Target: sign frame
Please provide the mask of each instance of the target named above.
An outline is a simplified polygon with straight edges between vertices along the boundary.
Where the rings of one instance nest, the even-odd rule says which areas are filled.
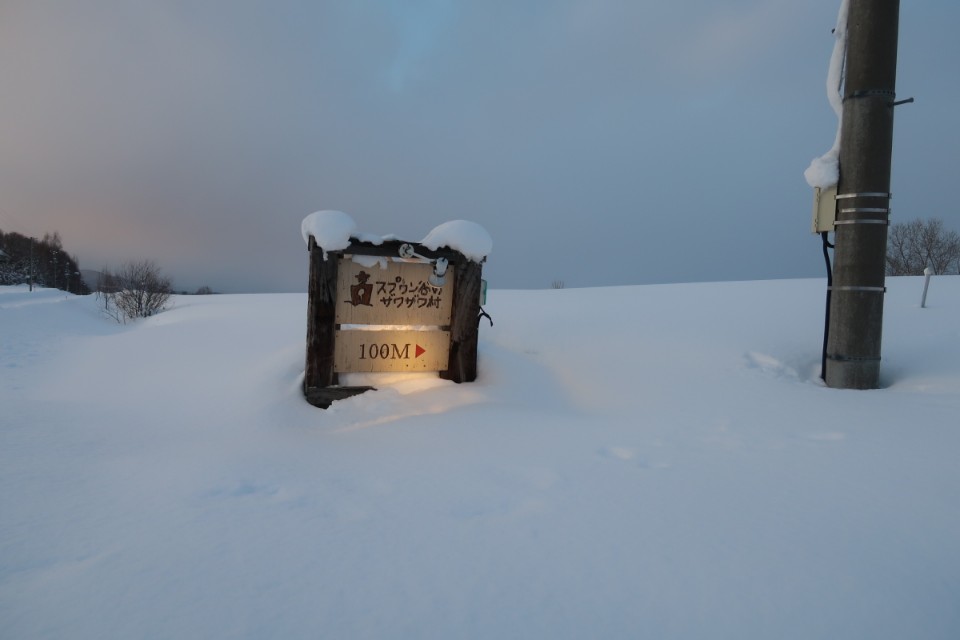
[[[350,333],[365,322],[339,322],[350,316],[337,308],[343,295],[337,290],[340,267],[357,256],[402,264],[400,247],[411,248],[423,262],[443,259],[447,261],[446,286],[451,287],[449,319],[446,324],[433,324],[447,316],[430,315],[429,322],[422,322],[409,315],[395,324],[404,326],[403,330],[445,334],[449,336],[445,363],[437,376],[459,383],[475,381],[477,374],[477,349],[482,283],[482,262],[475,262],[457,251],[446,248],[431,250],[418,243],[390,240],[377,244],[352,239],[348,248],[326,251],[310,235],[308,243],[310,269],[308,291],[306,362],[302,392],[309,403],[320,408],[328,408],[333,401],[346,398],[374,388],[369,386],[340,386],[339,374],[348,372],[337,366],[337,337]],[[384,355],[403,355],[403,348],[398,341],[397,354],[390,348]],[[372,334],[378,331],[365,331]]]

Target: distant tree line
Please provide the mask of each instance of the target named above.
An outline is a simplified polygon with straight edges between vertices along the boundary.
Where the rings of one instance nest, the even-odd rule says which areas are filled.
[[[39,240],[14,232],[5,233],[0,229],[0,285],[26,284],[32,280],[34,286],[59,289],[76,294],[86,294],[91,293],[80,276],[77,260],[64,249],[59,232],[47,233]]]

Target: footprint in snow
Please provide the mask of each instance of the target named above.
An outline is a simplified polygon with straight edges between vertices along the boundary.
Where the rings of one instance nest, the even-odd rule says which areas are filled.
[[[746,353],[744,357],[747,368],[754,368],[777,377],[795,379],[799,378],[798,372],[793,368],[785,364],[776,358],[767,354],[752,351]]]

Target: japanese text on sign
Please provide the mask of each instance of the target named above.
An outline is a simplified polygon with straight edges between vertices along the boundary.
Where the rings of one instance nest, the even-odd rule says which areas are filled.
[[[440,371],[448,368],[450,331],[341,330],[336,333],[334,360],[334,369],[338,372],[399,372]]]
[[[443,289],[432,285],[427,281],[412,282],[405,280],[400,276],[396,276],[393,281],[386,281],[380,280],[376,281],[376,295],[383,306],[398,308],[440,308],[442,299]]]
[[[366,267],[344,258],[339,265],[337,288],[336,323],[343,324],[434,325],[439,326],[448,325],[450,321],[453,273],[453,268],[448,269],[444,285],[439,287],[429,283],[434,267],[423,263],[388,262],[386,270],[378,266]]]

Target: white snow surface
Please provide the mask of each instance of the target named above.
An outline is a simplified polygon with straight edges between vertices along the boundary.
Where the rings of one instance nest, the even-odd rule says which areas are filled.
[[[843,102],[842,90],[847,38],[847,25],[849,0],[842,0],[834,33],[835,42],[830,62],[826,84],[827,98],[837,117],[838,124],[833,145],[824,155],[813,160],[804,173],[805,179],[812,188],[826,188],[836,185],[839,180],[839,159],[842,124]]]
[[[454,220],[442,224],[434,228],[420,243],[432,251],[444,247],[458,251],[474,262],[481,262],[491,253],[493,245],[492,239],[488,232],[480,225],[474,222],[463,220]]]
[[[960,277],[936,277],[921,310],[922,278],[889,278],[885,305],[882,391],[825,389],[818,377],[825,281],[805,280],[489,292],[487,307],[496,323],[481,326],[479,381],[459,386],[428,374],[379,377],[380,389],[318,410],[301,399],[307,297],[303,294],[184,296],[159,316],[122,326],[100,316],[95,298],[0,286],[0,636],[7,638],[537,638],[954,639],[960,637],[960,419]]]

